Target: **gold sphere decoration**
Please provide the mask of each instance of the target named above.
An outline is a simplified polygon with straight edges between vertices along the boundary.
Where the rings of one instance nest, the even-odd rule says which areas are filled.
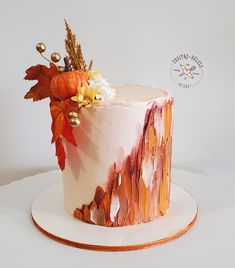
[[[70,111],[68,115],[69,119],[75,118],[78,118],[78,113],[74,111],[71,111],[71,113]]]
[[[37,43],[36,46],[36,50],[40,53],[41,53],[45,52],[46,48],[45,44],[43,43]]]
[[[80,125],[80,121],[79,118],[71,118],[70,121],[70,125],[73,127],[78,127]]]
[[[51,55],[51,60],[55,63],[60,61],[61,57],[59,53],[55,52],[54,51]]]
[[[65,67],[63,66],[59,66],[57,67],[59,72],[64,72],[65,71]]]

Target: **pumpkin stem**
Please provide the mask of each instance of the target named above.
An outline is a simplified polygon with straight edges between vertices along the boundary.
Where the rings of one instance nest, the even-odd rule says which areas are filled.
[[[69,58],[68,57],[64,57],[65,68],[65,72],[72,71],[71,64],[70,66]]]

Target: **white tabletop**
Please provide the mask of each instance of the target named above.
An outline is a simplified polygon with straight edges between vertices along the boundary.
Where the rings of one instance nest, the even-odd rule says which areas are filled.
[[[160,246],[136,251],[122,252],[100,252],[84,250],[67,246],[52,240],[40,233],[31,222],[30,211],[31,204],[35,196],[41,191],[51,185],[61,180],[61,173],[58,171],[53,171],[46,173],[43,179],[37,175],[20,180],[4,186],[0,187],[0,267],[6,268],[11,267],[31,267],[35,268],[56,267],[94,267],[98,268],[115,267],[200,267],[235,267],[234,247],[235,235],[235,183],[232,172],[212,172],[208,175],[200,175],[185,171],[173,170],[173,181],[189,190],[198,201],[199,209],[199,217],[196,223],[191,230],[179,238]],[[176,182],[174,176],[179,171],[182,175]]]

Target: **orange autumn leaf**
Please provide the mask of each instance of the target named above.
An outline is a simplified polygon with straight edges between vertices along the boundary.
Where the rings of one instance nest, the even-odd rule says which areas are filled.
[[[52,139],[52,143],[53,143],[61,137],[59,136],[62,136],[68,140],[69,142],[75,146],[77,146],[75,139],[73,135],[72,129],[73,129],[68,122],[65,115],[67,106],[67,103],[58,101],[51,100],[50,107],[51,114],[52,118],[52,125],[51,127],[53,135]]]
[[[58,163],[60,166],[61,170],[65,169],[64,168],[66,155],[65,152],[61,138],[61,136],[65,138],[68,141],[75,146],[77,146],[75,139],[73,135],[72,128],[68,122],[65,115],[67,106],[66,102],[63,102],[51,100],[50,104],[50,108],[52,119],[52,123],[51,127],[53,135],[52,139],[52,143],[56,142],[55,143],[56,149],[56,155],[58,159]]]
[[[60,167],[61,170],[63,171],[65,167],[65,162],[66,156],[63,144],[62,145],[62,141],[61,138],[57,140],[55,144],[56,146],[56,155],[58,159],[58,163]]]
[[[72,131],[73,129],[70,125],[66,119],[65,119],[62,125],[61,133],[64,138],[66,138],[66,140],[75,146],[77,146],[74,136]]]
[[[62,102],[58,101],[53,101],[53,99],[50,103],[50,110],[52,118],[52,123],[51,128],[53,135],[52,140],[51,142],[53,143],[60,138],[61,134],[62,125],[64,121],[64,119],[63,106],[64,106]]]
[[[35,66],[31,66],[30,68],[26,70],[26,76],[23,78],[26,80],[38,80],[38,83],[31,87],[29,91],[26,94],[24,98],[27,99],[33,99],[33,101],[38,101],[45,98],[50,97],[51,97],[50,82],[53,76],[57,74],[58,74],[58,72],[57,68],[54,64],[50,63],[50,67],[49,68],[43,65],[39,64]]]

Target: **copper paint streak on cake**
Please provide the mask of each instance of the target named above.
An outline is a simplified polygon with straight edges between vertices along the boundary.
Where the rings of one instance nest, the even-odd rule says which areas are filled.
[[[160,104],[155,102],[152,106],[151,109],[147,110],[142,134],[140,138],[139,143],[125,159],[120,170],[117,169],[116,163],[114,163],[110,170],[108,181],[106,189],[97,186],[93,201],[89,204],[85,204],[80,208],[76,208],[73,214],[74,217],[89,223],[107,226],[122,226],[147,222],[165,214],[169,206],[171,171],[172,141],[172,109],[173,99],[171,98]]]

